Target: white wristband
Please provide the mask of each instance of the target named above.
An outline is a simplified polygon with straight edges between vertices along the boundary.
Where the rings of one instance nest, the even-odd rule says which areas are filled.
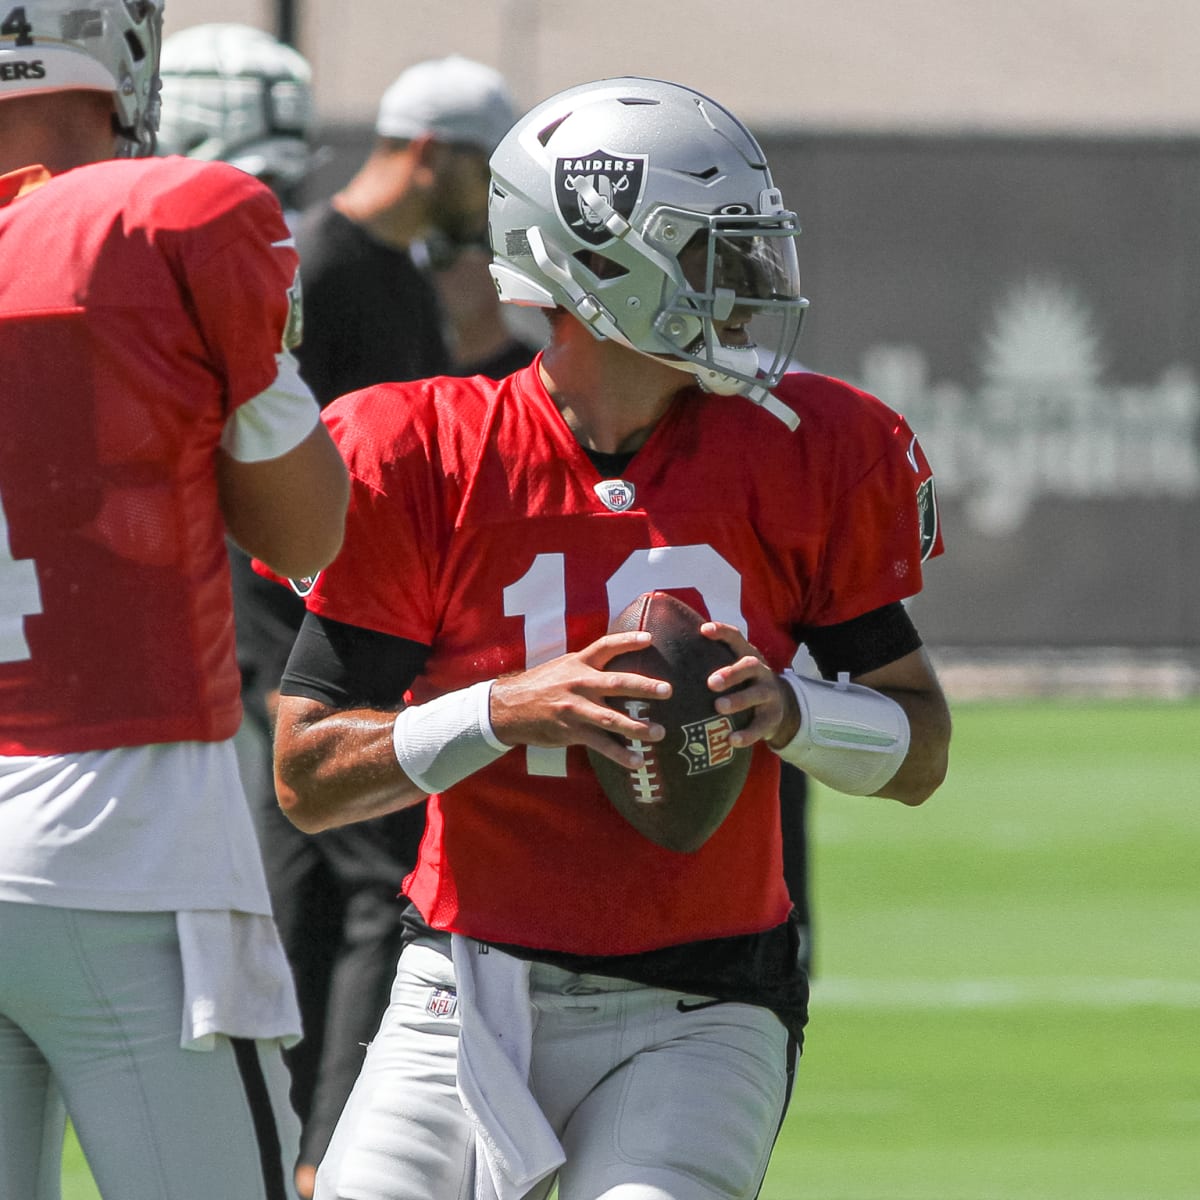
[[[392,739],[396,758],[408,778],[422,790],[430,794],[444,791],[497,759],[511,748],[496,738],[490,722],[490,691],[494,680],[487,680],[419,705],[411,706],[400,712],[393,723]]]
[[[907,754],[911,733],[907,715],[896,701],[872,689],[851,683],[843,672],[836,683],[784,671],[780,675],[796,696],[801,718],[799,731],[789,743],[776,751],[780,757],[836,790],[851,795],[870,795],[879,790],[897,773]]]

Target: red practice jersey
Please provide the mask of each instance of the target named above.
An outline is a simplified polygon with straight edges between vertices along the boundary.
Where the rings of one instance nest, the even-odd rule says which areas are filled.
[[[923,558],[940,550],[932,512],[930,469],[904,420],[873,398],[825,376],[791,375],[775,393],[802,418],[796,432],[748,401],[689,390],[678,398],[619,480],[602,478],[568,429],[540,381],[536,365],[497,383],[480,377],[379,386],[343,397],[324,416],[351,469],[353,492],[344,548],[308,596],[314,613],[432,646],[427,668],[412,689],[414,703],[584,647],[636,596],[651,589],[670,590],[713,618],[739,626],[777,670],[790,663],[806,626],[836,624],[918,592]],[[760,931],[783,922],[791,908],[781,869],[777,756],[760,743],[749,781],[727,820],[698,852],[684,855],[660,848],[635,832],[605,799],[582,749],[516,748],[430,802],[420,861],[404,888],[431,925],[485,940],[588,955],[633,953],[696,940]]]
[[[278,203],[264,185],[231,166],[168,158],[110,162],[74,169],[19,195],[23,173],[0,178],[0,693],[0,754],[54,754],[170,741],[223,739],[234,732],[241,716],[227,559],[214,473],[215,455],[227,417],[275,379],[298,263]]]

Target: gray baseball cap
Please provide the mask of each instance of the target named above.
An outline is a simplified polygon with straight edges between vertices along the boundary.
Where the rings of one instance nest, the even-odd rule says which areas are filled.
[[[409,140],[427,134],[441,141],[474,146],[489,156],[517,118],[512,97],[502,76],[494,69],[459,55],[421,62],[404,71],[385,92],[380,103],[375,129],[378,136]]]

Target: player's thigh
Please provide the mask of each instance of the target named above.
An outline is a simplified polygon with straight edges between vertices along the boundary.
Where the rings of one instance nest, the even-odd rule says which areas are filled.
[[[391,999],[318,1172],[316,1200],[459,1200],[471,1193],[474,1146],[472,1127],[458,1097],[456,1083],[458,1023],[450,958],[420,944],[407,948],[400,959]]]
[[[23,1197],[29,1200],[59,1200],[62,1150],[65,1130],[65,1109],[44,1057],[22,1028],[0,1012],[0,1197]]]
[[[572,1116],[561,1138],[568,1158],[560,1176],[559,1200],[748,1200],[758,1193],[786,1104],[789,1035],[768,1010],[740,1004],[721,1004],[689,1013],[669,1012],[660,1017],[654,1043],[632,1057],[589,1094]]]
[[[176,1051],[175,1056],[144,1055],[126,1077],[115,1079],[107,1110],[99,1105],[101,1090],[74,1089],[83,1106],[76,1130],[101,1194],[128,1200],[210,1200],[216,1196],[263,1200],[294,1196],[292,1175],[297,1155],[299,1128],[288,1102],[288,1078],[277,1043],[218,1037],[213,1051]]]
[[[185,1050],[180,1047],[183,1006],[182,972],[174,914],[42,910],[59,930],[51,951],[37,955],[45,1008],[26,1022],[27,1030],[47,1058],[101,1193],[127,1200],[210,1200],[215,1194],[253,1199],[292,1194],[290,1180],[300,1131],[287,1099],[288,1079],[278,1044],[216,1038],[212,1051]]]

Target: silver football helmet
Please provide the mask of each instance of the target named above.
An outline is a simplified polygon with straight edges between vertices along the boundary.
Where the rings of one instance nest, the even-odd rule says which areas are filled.
[[[165,40],[162,53],[163,104],[159,135],[159,152],[229,162],[285,191],[299,184],[310,168],[312,155],[310,140],[314,114],[310,64],[301,54],[260,29],[233,23],[210,23],[181,30]]]
[[[153,154],[159,111],[158,65],[161,46],[162,0],[30,0],[9,10],[0,27],[0,97],[70,90],[93,90],[113,94],[115,119],[125,157]]]
[[[512,128],[493,154],[489,225],[494,261],[491,270],[503,302],[567,309],[585,323],[597,337],[611,339],[692,374],[705,389],[722,394],[741,393],[776,410],[768,393],[788,367],[808,302],[800,294],[794,239],[799,231],[796,215],[785,208],[758,143],[741,122],[715,101],[680,85],[642,78],[617,78],[574,87],[538,105]]]

